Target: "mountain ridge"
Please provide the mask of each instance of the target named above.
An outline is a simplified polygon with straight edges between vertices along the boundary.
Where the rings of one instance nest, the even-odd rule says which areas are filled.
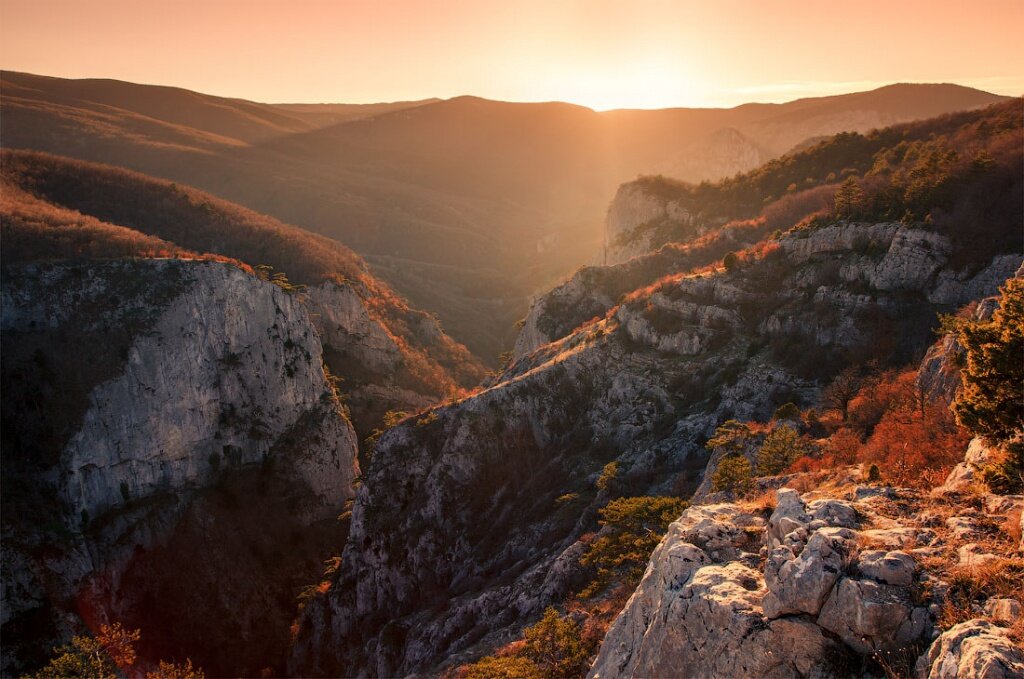
[[[116,165],[187,184],[345,243],[372,262],[383,262],[392,283],[418,306],[437,313],[451,334],[488,362],[513,343],[512,323],[526,311],[527,298],[593,257],[601,245],[600,228],[605,202],[621,181],[664,168],[661,162],[723,127],[732,127],[772,153],[783,153],[792,141],[764,143],[782,130],[797,140],[881,121],[870,117],[820,117],[797,130],[788,121],[752,134],[727,116],[751,117],[744,109],[597,112],[571,104],[507,104],[469,97],[438,101],[329,125],[268,105],[188,95],[177,112],[171,107],[162,113],[149,104],[135,109],[68,100],[62,92],[68,81],[4,72],[1,129],[4,144]],[[964,109],[1001,98],[961,87],[950,106]],[[758,155],[729,156],[719,172],[744,169],[763,158]],[[856,106],[857,95],[844,95],[829,105]],[[409,262],[400,271],[386,262]],[[129,86],[132,91],[147,92],[146,86]]]

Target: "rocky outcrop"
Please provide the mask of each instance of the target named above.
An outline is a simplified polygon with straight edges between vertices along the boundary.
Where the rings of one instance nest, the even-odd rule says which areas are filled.
[[[790,265],[803,270],[790,281],[811,295],[816,306],[838,317],[822,324],[820,314],[813,322],[788,314],[778,314],[766,319],[765,329],[775,334],[814,332],[817,343],[854,342],[862,331],[855,317],[881,305],[890,308],[886,298],[922,293],[935,308],[947,310],[996,293],[1004,280],[1015,275],[1022,265],[1021,255],[1000,255],[978,272],[956,270],[948,261],[952,247],[948,239],[932,231],[898,223],[860,223],[838,222],[824,227],[799,231],[778,241]],[[626,293],[643,286],[642,272],[647,271],[647,281],[695,266],[705,266],[718,260],[727,250],[742,247],[731,235],[730,228],[723,229],[717,246],[677,250],[670,248],[614,266],[585,268],[532,303],[512,355],[516,362],[545,344],[566,336],[589,319],[604,316]],[[939,363],[941,348],[933,348],[932,363],[921,372],[930,388],[951,387],[953,369],[948,361]],[[723,295],[730,307],[752,300],[740,291],[732,290]],[[654,201],[639,184],[621,192],[628,196],[642,192],[645,201]],[[991,304],[981,304],[978,313],[991,313]],[[955,349],[950,346],[946,350],[954,360]]]
[[[1019,677],[1024,659],[1007,630],[982,619],[963,623],[940,634],[934,616],[941,606],[921,596],[925,586],[940,600],[948,586],[923,571],[915,555],[934,555],[937,538],[911,523],[903,526],[884,514],[892,511],[891,499],[920,502],[894,489],[855,487],[846,492],[847,499],[802,497],[793,489],[780,488],[774,510],[766,521],[757,509],[734,504],[692,506],[672,525],[654,552],[640,584],[610,628],[589,674],[589,678],[677,676],[681,667],[691,677],[778,676],[859,676],[877,671],[876,659],[905,658],[907,650],[931,646],[915,665],[921,677]],[[912,530],[919,547],[913,551],[868,548],[882,531]],[[1004,626],[1014,624],[1021,605],[1016,600],[991,598],[984,609]],[[707,534],[718,538],[713,551],[708,547]]]
[[[770,676],[818,676],[843,663],[850,652],[814,621],[832,586],[850,564],[856,548],[850,528],[826,525],[825,519],[812,519],[796,492],[785,490],[779,492],[779,505],[768,521],[734,505],[694,506],[682,514],[655,551],[639,587],[610,628],[589,678],[670,676],[684,666],[688,677]],[[696,544],[694,526],[713,522],[715,535],[731,536],[730,549],[716,549],[714,559]],[[756,550],[764,551],[786,528],[791,528],[772,551],[762,572]],[[807,527],[812,522],[821,526],[807,539]],[[827,509],[818,515],[829,517]]]
[[[642,183],[626,183],[620,187],[610,205],[606,218],[604,264],[615,264],[624,262],[635,256],[649,253],[653,248],[654,230],[668,221],[688,227],[695,226],[694,216],[686,206],[679,202],[653,192]]]
[[[1024,676],[1024,653],[1019,645],[1010,639],[1006,630],[982,619],[974,619],[956,625],[942,634],[919,660],[917,664],[917,675],[925,679],[1008,679]]]
[[[997,449],[988,445],[984,438],[977,438],[972,439],[965,454],[964,461],[956,465],[950,472],[943,484],[932,491],[937,494],[967,490],[981,481],[977,477],[980,467],[993,461],[999,453]]]
[[[90,601],[92,621],[115,617],[130,621],[146,596],[151,596],[180,574],[148,568],[149,580],[127,588],[124,578],[147,552],[158,549],[174,536],[194,506],[216,489],[239,494],[251,479],[276,490],[272,500],[236,495],[235,506],[262,503],[266,530],[298,531],[337,516],[358,473],[356,437],[324,372],[321,340],[301,299],[228,264],[174,260],[125,260],[104,263],[27,265],[6,268],[3,289],[4,380],[5,486],[16,481],[20,492],[7,497],[21,510],[46,502],[49,524],[34,522],[29,514],[5,518],[5,547],[23,561],[19,579],[4,582],[4,621],[17,627],[28,617],[51,616],[58,639],[75,629],[67,601]],[[241,575],[214,541],[196,568],[231,568],[218,574],[226,586]],[[288,593],[290,581],[260,581],[269,571],[255,565],[247,575],[273,591]],[[18,662],[17,638],[5,629],[5,668]],[[50,398],[50,410],[37,410],[31,406],[38,398]],[[42,557],[39,545],[52,545]]]

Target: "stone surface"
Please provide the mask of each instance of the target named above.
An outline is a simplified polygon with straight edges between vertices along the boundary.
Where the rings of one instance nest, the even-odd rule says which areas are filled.
[[[811,520],[806,513],[804,504],[797,491],[787,488],[780,488],[777,492],[777,503],[768,523],[768,548],[773,548],[781,544],[784,537],[793,531],[802,527]]]
[[[891,550],[910,549],[918,546],[922,534],[929,538],[929,534],[912,527],[894,527],[890,528],[869,529],[861,531],[862,536],[871,545],[879,545]]]
[[[1024,495],[1004,495],[986,494],[983,498],[983,503],[984,511],[989,515],[1008,515],[1015,512],[1020,512],[1024,507]]]
[[[818,618],[818,624],[823,628],[837,635],[850,647],[865,655],[880,650],[892,650],[906,646],[920,639],[928,626],[929,615],[925,608],[914,606],[907,590],[895,586],[877,583],[871,580],[859,580],[844,576],[832,591]]]
[[[642,185],[630,183],[621,186],[613,199],[608,211],[605,224],[605,263],[612,264],[624,262],[631,258],[652,251],[651,232],[643,227],[649,227],[668,220],[689,224],[694,222],[688,210],[679,203],[653,194]]]
[[[955,539],[962,542],[974,538],[980,537],[984,532],[981,525],[981,521],[977,517],[960,515],[948,518],[945,523]]]
[[[960,565],[972,567],[980,567],[1005,560],[1001,557],[991,553],[982,546],[976,543],[968,543],[959,547],[957,552]]]
[[[988,463],[996,451],[992,448],[981,438],[976,437],[970,441],[965,456],[964,462],[959,463],[951,470],[944,483],[932,491],[936,494],[969,490],[978,483],[977,470],[980,466]]]
[[[794,555],[793,550],[785,545],[777,547],[770,554],[765,567],[765,581],[769,591],[763,603],[765,615],[773,619],[785,615],[805,613],[812,615],[817,615],[835,583],[851,560],[856,547],[854,532],[844,528],[821,528],[813,533],[798,555]]]
[[[799,619],[765,620],[759,607],[764,591],[760,574],[738,563],[711,565],[696,570],[687,582],[669,596],[663,591],[667,605],[645,622],[638,607],[628,607],[612,628],[588,676],[592,679],[671,676],[680,672],[693,677],[783,676],[807,677],[823,673],[827,657],[843,652],[812,623]]]
[[[825,522],[828,526],[851,528],[858,526],[857,511],[847,502],[835,499],[820,499],[811,501],[807,505],[806,510],[812,519]]]
[[[1018,679],[1024,675],[1024,651],[1009,638],[1005,630],[985,620],[974,619],[956,625],[940,635],[918,661],[916,667],[918,676],[927,679]]]
[[[997,622],[1008,625],[1013,624],[1021,619],[1024,614],[1024,608],[1018,600],[1011,598],[994,598],[987,601],[984,608],[985,614]]]
[[[916,567],[914,559],[908,553],[897,551],[868,550],[861,553],[858,558],[857,567],[861,574],[885,584],[907,586],[912,584]]]

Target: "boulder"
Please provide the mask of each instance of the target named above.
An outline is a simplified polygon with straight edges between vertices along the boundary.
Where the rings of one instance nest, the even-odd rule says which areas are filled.
[[[871,578],[879,582],[892,585],[908,586],[912,584],[916,567],[914,559],[907,553],[899,551],[868,550],[859,555],[857,566],[861,575]]]
[[[868,654],[883,650],[892,650],[912,644],[921,638],[927,627],[929,618],[927,609],[914,606],[905,588],[875,582],[844,577],[833,589],[818,618],[819,626],[837,635],[849,646],[861,654]]]
[[[997,453],[996,449],[987,445],[983,438],[976,437],[970,441],[965,455],[964,462],[957,464],[951,471],[942,485],[934,489],[932,493],[937,495],[949,492],[961,492],[969,489],[978,481],[977,474],[977,469],[981,466],[990,462],[992,457]]]
[[[765,581],[769,591],[764,601],[764,610],[767,617],[773,619],[783,615],[804,613],[817,615],[837,580],[850,562],[856,547],[854,533],[846,528],[822,528],[814,533],[797,557],[789,546],[782,545],[772,550],[765,567]]]
[[[796,677],[821,676],[830,662],[844,653],[842,647],[827,638],[817,626],[805,619],[790,618],[768,621],[762,616],[760,604],[765,592],[760,573],[738,563],[711,565],[698,569],[687,584],[667,599],[668,606],[648,621],[643,637],[632,642],[619,636],[624,631],[619,622],[623,616],[636,616],[629,603],[610,631],[589,675],[590,679],[606,679],[622,677],[670,677],[684,675],[690,678],[731,678],[745,676],[775,676]]]
[[[800,528],[810,522],[810,517],[806,514],[804,504],[797,491],[789,488],[780,488],[777,492],[777,505],[769,519],[767,541],[770,550],[782,543],[784,537],[791,532]]]
[[[974,619],[956,625],[939,636],[924,655],[919,658],[916,667],[916,675],[923,679],[1018,679],[1024,675],[1024,651],[1009,638],[1005,630],[983,619]]]
[[[997,622],[1009,625],[1021,619],[1022,614],[1024,614],[1024,608],[1018,600],[1010,598],[995,598],[987,600],[984,609],[985,614]]]
[[[857,513],[853,506],[846,502],[834,499],[819,499],[811,502],[806,506],[806,511],[813,520],[824,521],[827,525],[848,528],[854,528],[858,526]]]

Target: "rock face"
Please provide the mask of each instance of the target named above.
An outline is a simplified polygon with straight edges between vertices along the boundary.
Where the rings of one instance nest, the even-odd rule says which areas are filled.
[[[343,378],[341,385],[357,432],[364,438],[380,425],[384,415],[388,410],[415,412],[437,401],[448,390],[457,386],[436,359],[455,345],[441,331],[435,318],[409,311],[406,327],[418,341],[415,345],[392,334],[387,324],[373,314],[371,292],[360,290],[357,283],[342,284],[328,281],[307,289],[302,301],[323,344],[325,362],[335,374]],[[465,372],[471,376],[474,365],[465,366]],[[450,371],[451,376],[462,377],[456,369]]]
[[[899,224],[840,224],[785,236],[759,259],[737,270],[672,277],[627,297],[594,322],[538,347],[531,346],[553,337],[543,321],[556,307],[573,306],[594,269],[534,306],[517,358],[479,394],[402,422],[379,439],[357,498],[344,563],[327,593],[306,603],[288,670],[303,675],[399,675],[440,670],[445,661],[495,644],[532,621],[580,576],[571,556],[603,498],[593,496],[593,485],[604,464],[618,461],[617,493],[687,494],[708,479],[704,441],[725,418],[764,419],[786,401],[811,402],[821,384],[852,355],[868,358],[884,346],[887,361],[915,355],[931,343],[934,311],[950,308],[923,302],[947,269],[946,245],[932,233]],[[856,517],[847,506],[801,504],[793,518],[768,539],[772,550],[801,525],[808,531],[799,543],[785,543],[796,559],[816,529],[855,527]],[[833,591],[819,592],[812,605],[778,589],[779,606],[822,607]],[[579,498],[564,511],[552,511],[556,498],[574,493]],[[917,620],[910,605],[902,609],[911,631]],[[833,567],[834,555],[821,552],[821,568]],[[851,568],[837,545],[843,569]],[[902,338],[894,347],[883,338]]]
[[[5,545],[19,554],[30,581],[8,581],[11,570],[4,568],[5,623],[21,624],[26,616],[51,615],[58,639],[74,629],[65,598],[87,600],[98,607],[89,616],[132,620],[133,606],[179,574],[150,568],[151,583],[137,583],[143,591],[117,591],[136,562],[171,539],[194,506],[217,487],[231,493],[243,491],[245,478],[259,479],[263,488],[282,486],[271,501],[241,496],[235,506],[258,502],[268,506],[267,529],[295,530],[332,519],[350,496],[357,471],[355,434],[324,374],[321,340],[301,299],[227,264],[173,260],[127,260],[104,263],[26,266],[5,268],[3,307],[5,414],[5,483],[25,484],[23,493],[11,494],[12,506],[23,510],[45,501],[52,525],[61,526],[59,542],[27,514],[5,521]],[[16,637],[5,629],[5,668],[17,663]],[[202,563],[221,568],[215,542]],[[36,411],[30,406],[38,398],[50,398],[50,410]],[[288,590],[290,582],[262,582],[265,587]],[[248,576],[257,581],[267,573],[255,566]],[[57,546],[41,558],[39,544]],[[220,572],[225,581],[241,576]]]
[[[920,292],[937,308],[951,309],[998,292],[998,286],[1021,270],[1022,258],[1018,255],[1001,255],[973,275],[952,268],[947,262],[952,248],[948,240],[937,233],[897,223],[870,224],[840,222],[821,228],[796,233],[778,241],[789,264],[806,267],[802,275],[791,281],[811,294],[816,305],[846,316],[844,323],[820,323],[820,314],[813,322],[817,342],[848,342],[860,332],[854,317],[877,305],[888,306],[887,299]],[[714,246],[678,251],[668,248],[654,255],[641,256],[614,267],[581,269],[571,279],[533,301],[512,355],[517,361],[549,342],[563,338],[588,319],[604,316],[624,294],[636,288],[644,270],[650,278],[716,262],[727,250],[743,246],[725,229]],[[933,347],[922,373],[923,387],[932,391],[955,389],[957,349],[950,344],[945,350]],[[623,185],[623,212],[635,200],[638,214],[660,213],[650,206],[661,200],[644,192],[642,185]],[[805,332],[810,319],[780,316],[768,319],[766,328],[774,333]],[[734,307],[746,297],[740,290],[731,290],[723,299],[726,307]],[[607,232],[621,241],[623,224],[637,224],[624,218]],[[981,304],[978,314],[991,313],[991,305]]]
[[[855,546],[850,528],[822,525],[807,539],[807,526],[812,520],[794,490],[782,490],[779,505],[768,522],[733,505],[699,506],[689,508],[671,528],[657,549],[638,588],[609,630],[589,678],[674,676],[684,669],[685,676],[704,677],[766,676],[821,676],[840,664],[850,652],[826,633],[814,618],[835,581],[850,564]],[[733,535],[732,550],[717,549],[714,559],[694,543],[694,526],[714,521],[719,535]],[[755,553],[747,552],[768,544],[783,526],[792,526],[769,557],[762,576]]]
[[[936,619],[947,584],[921,568],[916,556],[934,556],[957,545],[922,529],[917,520],[931,521],[919,510],[935,500],[925,494],[889,488],[845,487],[845,499],[801,497],[794,489],[779,488],[775,508],[766,520],[760,511],[734,504],[692,505],[673,523],[652,555],[642,581],[611,626],[588,676],[592,679],[615,677],[873,676],[879,660],[907,662],[906,650],[928,648],[916,662],[916,677],[1018,677],[1024,669],[1024,655],[1006,627],[1016,623],[1022,606],[1014,599],[990,598],[983,607],[992,622],[980,619],[959,624],[940,634]],[[919,546],[914,551],[877,547],[884,533],[910,533]],[[1012,496],[1007,502],[992,501],[994,516],[1015,516]],[[717,536],[712,552],[707,536]]]
[[[917,666],[918,675],[927,679],[1009,679],[1024,676],[1024,651],[1008,637],[1006,630],[982,619],[974,619],[959,624],[940,635],[925,654],[919,659]]]
[[[651,193],[642,185],[631,183],[621,185],[609,208],[606,219],[605,238],[605,264],[615,264],[623,262],[635,256],[652,251],[652,230],[665,221],[679,222],[688,225],[693,223],[693,218],[688,209],[679,203]]]

